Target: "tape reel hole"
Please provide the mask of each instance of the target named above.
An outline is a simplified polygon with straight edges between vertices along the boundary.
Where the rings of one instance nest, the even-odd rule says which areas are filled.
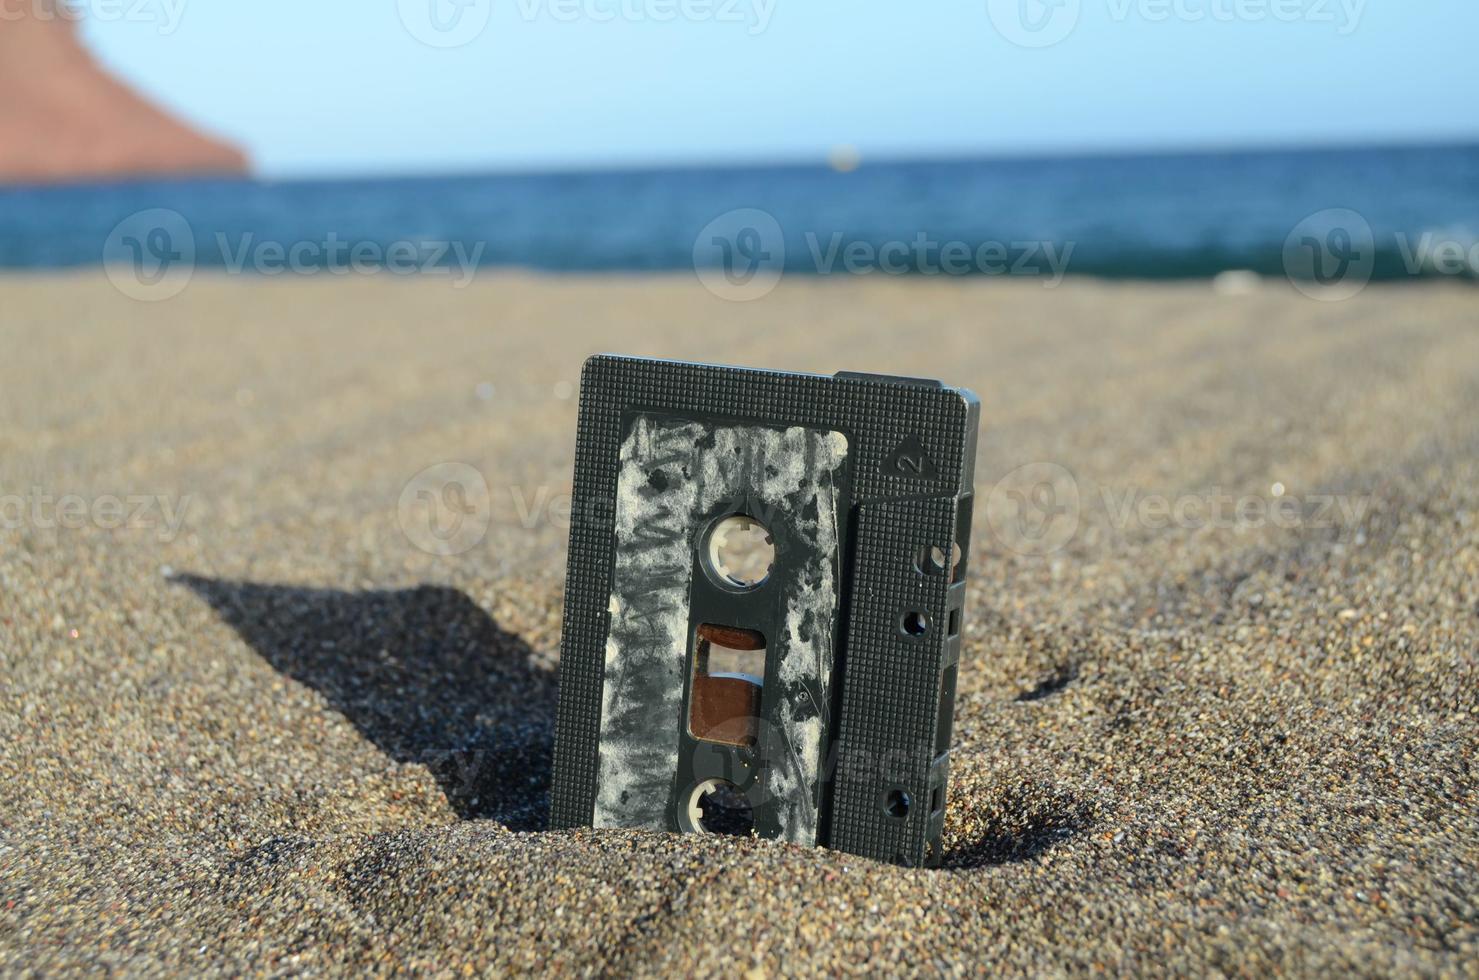
[[[747,515],[738,514],[722,519],[711,528],[708,536],[707,553],[709,568],[721,583],[733,588],[748,589],[757,587],[768,579],[774,564],[775,552],[773,537],[764,525]]]
[[[692,832],[729,836],[750,836],[755,826],[753,809],[743,793],[730,781],[716,778],[707,780],[694,787],[686,808],[686,828]]]

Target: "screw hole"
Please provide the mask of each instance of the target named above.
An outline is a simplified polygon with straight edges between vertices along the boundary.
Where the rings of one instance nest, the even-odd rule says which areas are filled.
[[[906,611],[900,619],[900,630],[906,636],[916,638],[924,636],[929,630],[929,618],[926,613],[919,611]]]
[[[884,802],[884,810],[889,816],[899,819],[907,818],[912,802],[908,793],[901,789],[894,789],[889,791]]]

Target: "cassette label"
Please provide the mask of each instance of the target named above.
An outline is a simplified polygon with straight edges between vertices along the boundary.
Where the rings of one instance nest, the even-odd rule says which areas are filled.
[[[839,488],[847,459],[847,440],[841,433],[802,428],[718,425],[638,414],[621,445],[614,525],[616,554],[605,662],[595,827],[668,827],[666,806],[681,752],[694,740],[741,746],[759,737],[757,732],[710,739],[714,725],[693,726],[694,710],[684,711],[685,689],[693,699],[727,681],[757,688],[758,716],[767,720],[778,756],[753,795],[777,802],[774,835],[799,843],[815,843],[823,738],[829,719],[830,682],[839,603]],[[689,597],[695,592],[716,626],[747,631],[762,638],[765,660],[775,668],[758,675],[714,669],[695,657],[704,642]],[[788,559],[778,567],[770,560],[749,579],[725,565],[715,537],[737,513],[755,521]],[[766,634],[771,622],[781,622],[782,629]]]

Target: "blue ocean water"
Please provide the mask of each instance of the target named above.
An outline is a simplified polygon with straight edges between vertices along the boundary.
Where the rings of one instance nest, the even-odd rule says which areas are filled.
[[[1311,230],[1338,251],[1369,234],[1376,280],[1440,274],[1419,252],[1437,241],[1473,257],[1479,234],[1479,144],[1328,150],[865,163],[850,173],[819,166],[791,166],[307,181],[193,180],[0,190],[0,268],[54,268],[98,264],[134,215],[174,211],[188,227],[196,265],[269,271],[290,252],[298,266],[331,268],[355,255],[368,266],[415,253],[428,261],[475,260],[478,267],[516,266],[548,270],[685,270],[708,260],[716,234],[735,234],[734,247],[781,261],[787,272],[824,273],[871,264],[887,272],[935,273],[947,245],[955,261],[943,271],[988,274],[1045,266],[1043,243],[1057,251],[1068,275],[1152,279],[1204,277],[1239,268],[1275,276],[1287,270],[1287,247]],[[145,228],[129,245],[146,249],[175,245]]]

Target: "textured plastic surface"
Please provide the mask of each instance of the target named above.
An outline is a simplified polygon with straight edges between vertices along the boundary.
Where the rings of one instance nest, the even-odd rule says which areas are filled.
[[[556,828],[598,825],[688,829],[684,816],[695,779],[755,767],[769,792],[756,795],[756,833],[829,846],[876,859],[918,866],[936,853],[943,819],[979,406],[972,394],[931,381],[847,373],[831,377],[602,355],[587,361],[582,380],[567,577],[551,823]],[[632,550],[655,534],[681,536],[691,575],[665,582],[674,595],[686,588],[684,636],[705,620],[759,630],[772,639],[766,676],[766,720],[776,739],[749,752],[696,745],[687,727],[687,677],[693,649],[673,632],[656,631],[635,675],[622,663],[612,616],[632,628]],[[702,539],[711,518],[760,510],[776,525],[776,572],[752,593],[715,589],[705,576]],[[818,680],[776,663],[797,650],[796,589],[826,590],[835,613]],[[703,469],[727,484],[685,510],[665,504],[673,480]],[[783,502],[764,479],[786,468],[776,446],[796,446],[812,469],[796,465]],[[818,761],[819,786],[809,786],[781,763],[808,748]],[[762,472],[704,457],[728,446],[761,453]],[[649,768],[648,775],[601,799],[602,779],[628,778],[628,756]],[[818,506],[836,506],[836,537],[814,519]],[[634,707],[646,714],[640,726],[621,726]],[[653,438],[670,438],[673,454],[653,450]],[[633,503],[637,476],[654,484]],[[814,700],[816,721],[796,713]],[[650,775],[672,765],[661,787]],[[648,506],[639,527],[630,510]],[[607,690],[608,673],[624,685]]]

